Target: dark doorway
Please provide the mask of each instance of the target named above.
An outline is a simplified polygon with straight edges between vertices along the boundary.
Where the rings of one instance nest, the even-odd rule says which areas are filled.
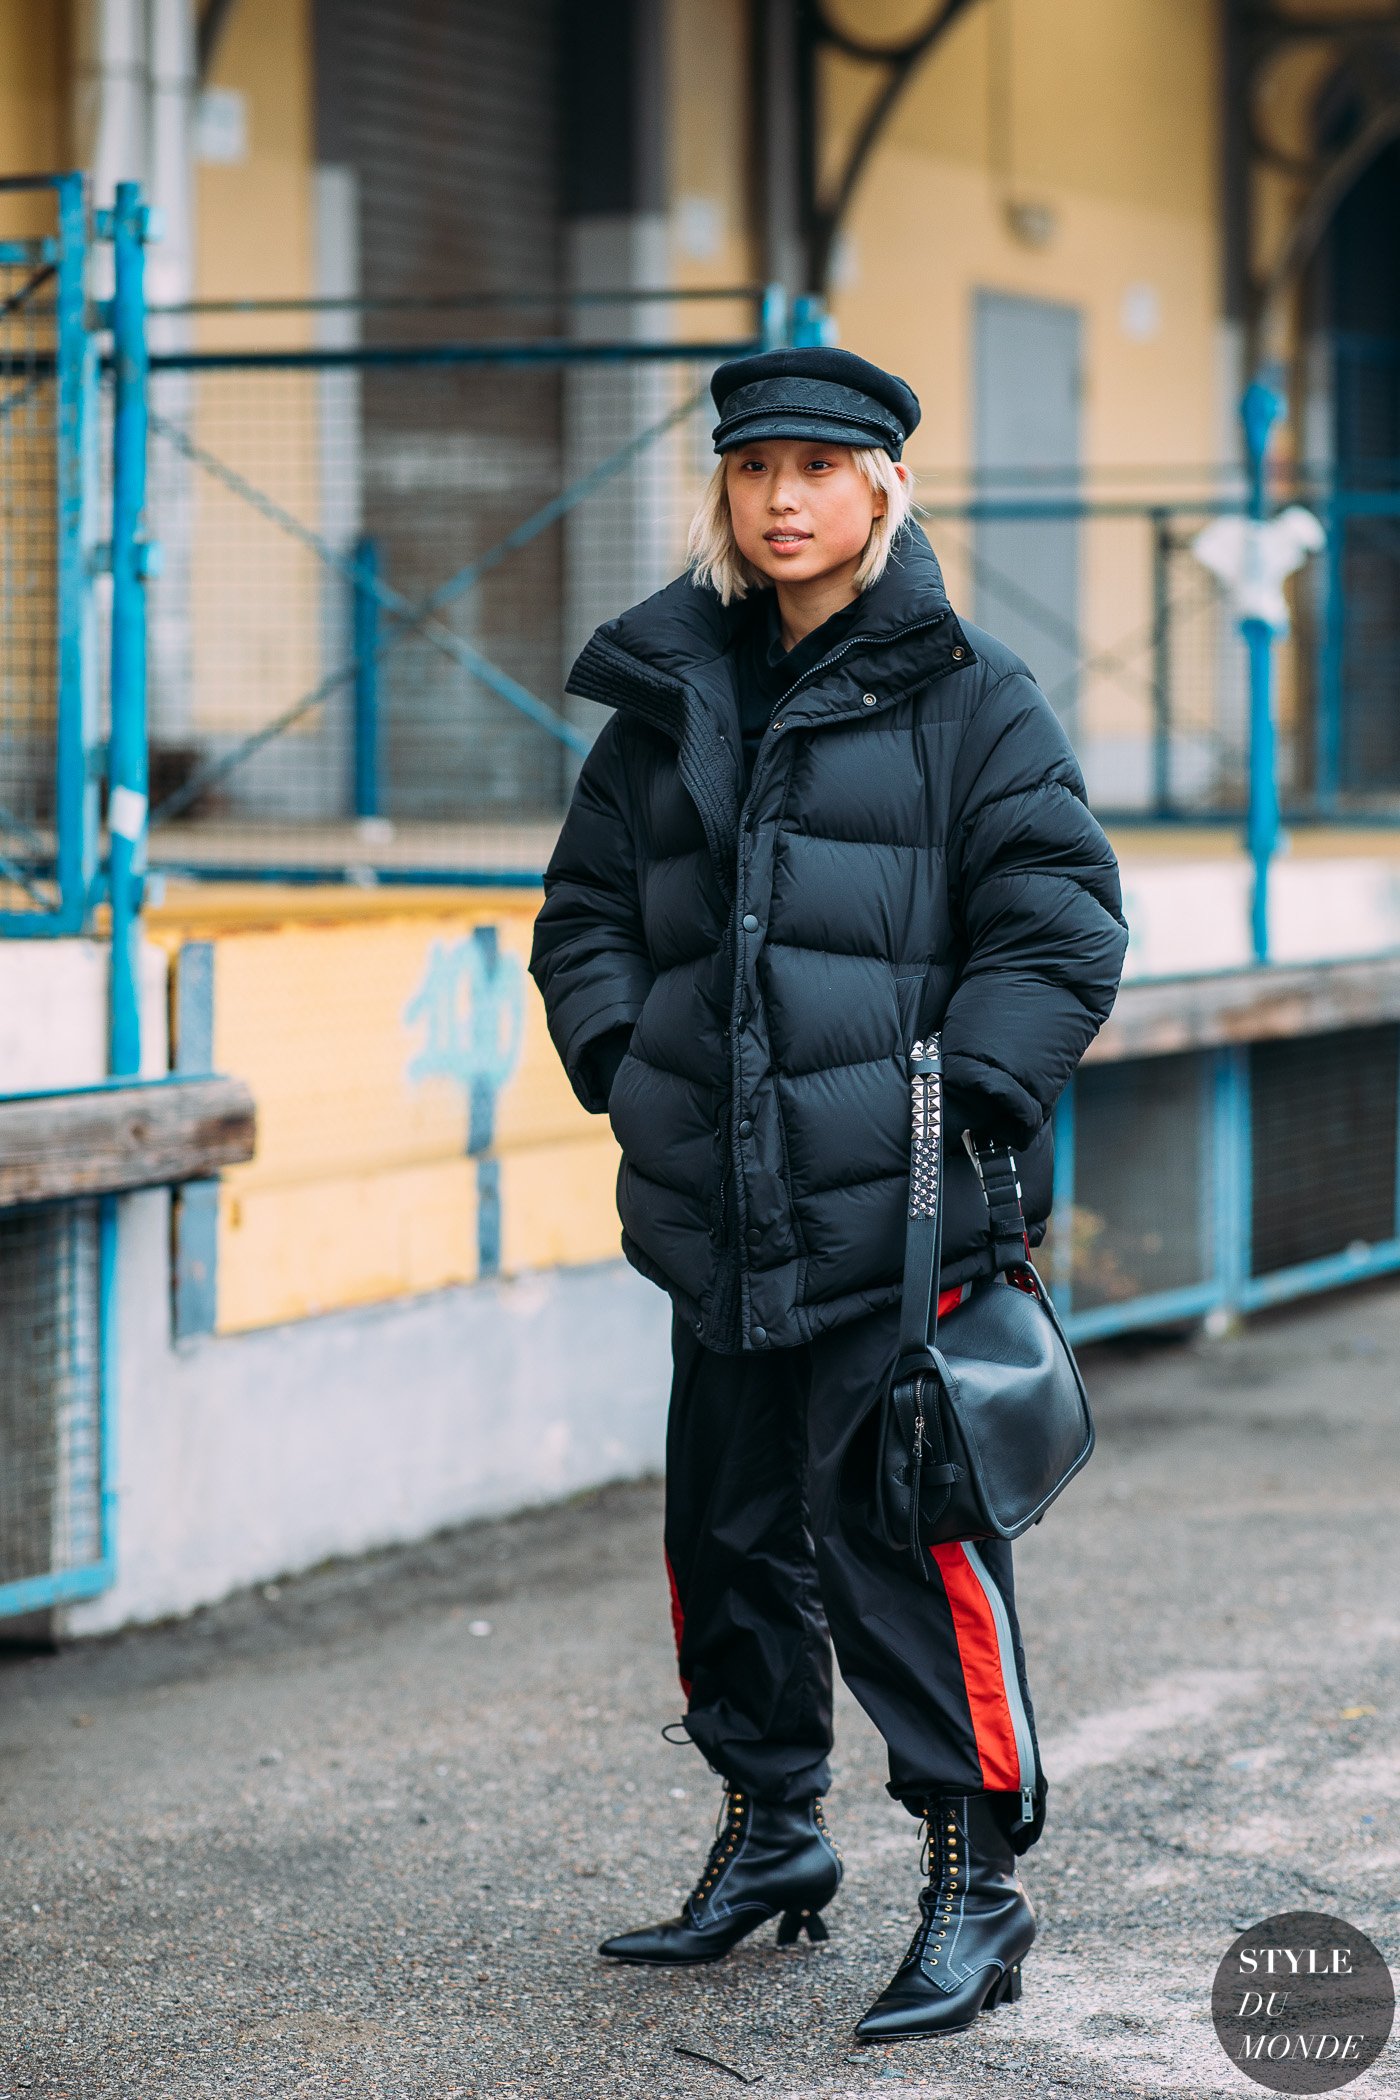
[[[1375,515],[1376,498],[1400,495],[1400,144],[1382,154],[1348,193],[1333,222],[1323,259],[1333,352],[1333,433],[1337,482],[1341,495],[1333,569],[1337,624],[1327,682],[1334,721],[1330,755],[1324,742],[1322,770],[1344,791],[1371,792],[1400,789],[1400,514]]]

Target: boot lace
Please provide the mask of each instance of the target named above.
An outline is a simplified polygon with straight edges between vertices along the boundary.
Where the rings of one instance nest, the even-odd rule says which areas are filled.
[[[955,1815],[947,1805],[934,1802],[927,1807],[922,1824],[921,1870],[927,1879],[919,1897],[921,1916],[905,1960],[921,1962],[930,1968],[938,1967],[942,1961],[954,1908],[964,1887],[967,1869],[966,1850]]]
[[[685,1905],[693,1917],[703,1906],[737,1848],[745,1827],[749,1812],[748,1798],[741,1793],[726,1786],[717,1821],[715,1837],[704,1869]]]

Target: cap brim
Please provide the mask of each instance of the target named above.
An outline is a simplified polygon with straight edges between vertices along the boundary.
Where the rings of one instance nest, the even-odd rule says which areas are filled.
[[[780,410],[744,419],[729,430],[719,427],[715,435],[715,449],[719,454],[756,441],[783,438],[889,450],[891,439],[874,425],[860,425],[849,420],[825,417],[817,414]]]

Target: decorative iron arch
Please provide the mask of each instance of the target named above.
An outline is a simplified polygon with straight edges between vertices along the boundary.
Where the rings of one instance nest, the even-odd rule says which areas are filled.
[[[1225,118],[1227,311],[1244,324],[1249,369],[1280,360],[1284,351],[1288,299],[1313,260],[1343,200],[1367,169],[1400,135],[1400,0],[1382,9],[1297,9],[1275,0],[1226,0],[1226,75]],[[1272,136],[1262,109],[1264,92],[1281,61],[1309,47],[1325,50],[1333,60],[1331,80],[1352,68],[1354,80],[1372,83],[1357,129],[1330,150],[1323,140],[1304,153]],[[1253,257],[1259,191],[1265,175],[1280,173],[1298,182],[1301,192],[1273,256],[1260,268]],[[1363,62],[1382,48],[1390,62],[1385,68]]]
[[[824,298],[828,292],[836,240],[872,154],[896,106],[919,66],[956,22],[979,0],[936,0],[925,22],[907,37],[888,43],[871,39],[833,19],[828,0],[801,0],[799,23],[801,196],[805,289]],[[819,61],[823,51],[832,51],[879,70],[882,76],[834,182],[824,191],[819,180]]]

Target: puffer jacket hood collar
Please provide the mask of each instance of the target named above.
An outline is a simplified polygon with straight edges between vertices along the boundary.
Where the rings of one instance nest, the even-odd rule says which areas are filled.
[[[724,606],[711,588],[697,586],[688,571],[657,593],[600,627],[575,663],[567,684],[569,692],[620,705],[639,697],[637,688],[654,693],[659,680],[704,690],[709,683],[705,672],[728,654],[748,614],[749,600]],[[945,623],[955,628],[938,561],[923,531],[911,522],[896,537],[885,572],[865,594],[848,646],[885,644],[914,629],[925,630]]]

